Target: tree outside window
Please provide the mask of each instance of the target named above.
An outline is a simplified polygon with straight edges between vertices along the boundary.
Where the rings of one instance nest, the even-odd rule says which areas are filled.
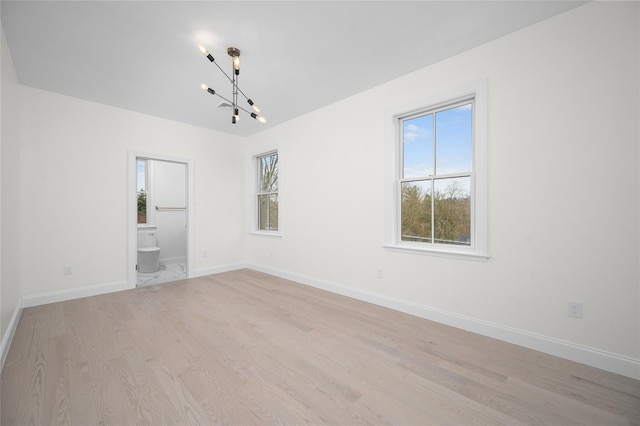
[[[278,152],[272,152],[257,157],[258,177],[258,192],[257,196],[258,216],[258,229],[265,231],[278,231]]]
[[[137,175],[137,186],[138,190],[137,195],[137,224],[147,224],[147,194],[146,190],[147,184],[147,160],[137,159],[136,163]]]

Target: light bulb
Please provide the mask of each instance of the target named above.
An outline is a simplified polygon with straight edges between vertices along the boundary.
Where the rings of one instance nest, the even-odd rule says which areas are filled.
[[[205,48],[201,45],[198,46],[198,47],[201,52],[202,53],[212,62],[214,62],[214,58],[212,56],[207,50],[206,48]]]
[[[250,113],[251,117],[264,124],[265,123],[267,122],[266,118],[263,117],[258,115],[255,113]]]
[[[214,90],[210,88],[206,85],[204,83],[200,85],[200,87],[201,89],[208,92],[213,95],[215,94],[215,90]]]
[[[247,103],[248,101],[249,105],[251,105],[253,109],[256,113],[260,113],[260,110],[257,105],[255,105],[253,101],[251,99],[247,99]]]

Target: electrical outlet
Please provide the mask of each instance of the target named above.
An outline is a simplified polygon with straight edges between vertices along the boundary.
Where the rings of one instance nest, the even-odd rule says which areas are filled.
[[[382,279],[383,277],[383,270],[381,269],[377,269],[377,277],[378,279]]]
[[[64,265],[66,266],[63,266],[63,273],[65,276],[69,276],[72,275],[72,266],[68,265]]]
[[[568,303],[568,316],[571,317],[578,318],[582,318],[582,302],[570,301]]]

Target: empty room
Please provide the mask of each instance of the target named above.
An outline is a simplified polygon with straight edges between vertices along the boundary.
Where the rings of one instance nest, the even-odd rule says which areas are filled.
[[[367,424],[421,425],[518,424],[640,425],[640,2],[626,1],[0,1],[1,32],[0,249],[0,425]]]

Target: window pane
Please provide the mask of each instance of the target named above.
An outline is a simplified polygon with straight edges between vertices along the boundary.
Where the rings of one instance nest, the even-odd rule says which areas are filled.
[[[431,188],[432,181],[421,181],[417,182],[403,182],[401,190],[401,239],[405,241],[432,242]]]
[[[258,158],[259,162],[259,192],[278,192],[278,157],[276,153],[261,157]]]
[[[470,246],[471,224],[470,183],[470,177],[465,178],[443,179],[434,181],[434,243]]]
[[[147,161],[145,160],[137,160],[137,190],[140,192],[146,192],[146,165]]]
[[[137,197],[137,223],[142,224],[147,223],[147,198],[146,189],[147,183],[146,160],[137,160]]]
[[[269,194],[269,230],[278,230],[278,194]]]
[[[259,213],[258,211],[259,219],[258,217],[259,225],[259,229],[264,230],[268,229],[269,212],[268,209],[269,205],[268,204],[268,195],[258,195],[258,199]]]
[[[143,224],[147,223],[147,195],[145,191],[141,191],[137,193],[137,224]]]
[[[472,171],[472,103],[458,106],[458,107],[442,111],[436,113],[436,174],[439,175],[462,172],[468,172]]]
[[[433,169],[434,165],[433,156],[433,114],[429,114],[424,116],[408,119],[403,121],[403,178],[420,177],[426,177],[434,174]]]
[[[278,230],[278,194],[263,194],[258,196],[259,216],[259,230]]]

